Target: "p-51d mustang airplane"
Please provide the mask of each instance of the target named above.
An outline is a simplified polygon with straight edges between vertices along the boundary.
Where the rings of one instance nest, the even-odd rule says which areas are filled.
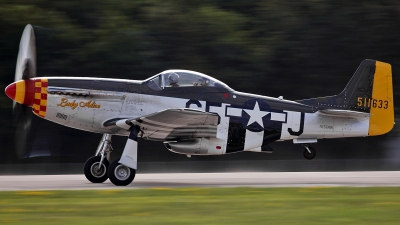
[[[128,185],[134,179],[137,167],[137,142],[140,138],[164,142],[165,147],[171,151],[188,155],[218,155],[243,151],[264,152],[272,152],[268,144],[275,141],[291,140],[304,146],[304,158],[309,159],[315,158],[316,152],[310,145],[320,139],[326,138],[359,137],[381,135],[390,131],[394,124],[394,112],[391,65],[373,60],[364,60],[360,65],[343,91],[339,95],[294,101],[244,93],[235,91],[223,83],[209,76],[197,72],[185,70],[167,70],[142,81],[115,79],[56,77],[35,77],[36,69],[34,32],[31,25],[27,25],[22,36],[17,63],[15,82],[6,87],[5,92],[12,99],[20,104],[32,107],[33,113],[40,117],[62,125],[82,130],[104,134],[97,149],[96,154],[85,162],[84,173],[88,180],[95,183],[104,182],[108,178],[116,185]],[[110,164],[111,143],[111,135],[129,136],[121,157]]]

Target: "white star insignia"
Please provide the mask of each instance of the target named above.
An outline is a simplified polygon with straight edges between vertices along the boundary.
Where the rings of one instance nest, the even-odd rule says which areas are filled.
[[[261,111],[260,110],[257,100],[256,103],[253,109],[253,110],[248,109],[244,109],[244,110],[248,115],[249,113],[250,118],[247,125],[248,126],[254,122],[256,122],[263,128],[264,128],[262,118],[270,113],[271,112]]]

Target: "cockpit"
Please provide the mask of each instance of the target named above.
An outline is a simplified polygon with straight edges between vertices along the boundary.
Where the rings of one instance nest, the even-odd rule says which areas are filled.
[[[231,91],[232,89],[222,82],[204,74],[198,72],[186,70],[168,70],[154,76],[147,81],[146,82],[149,88],[155,91],[168,90],[172,90],[176,91],[190,88],[190,91],[199,91],[207,89],[207,91],[221,92],[226,91]]]

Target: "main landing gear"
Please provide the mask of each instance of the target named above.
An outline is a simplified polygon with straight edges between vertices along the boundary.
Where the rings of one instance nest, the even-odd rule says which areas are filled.
[[[111,164],[108,170],[108,174],[110,181],[114,184],[118,186],[125,186],[129,184],[134,180],[136,172],[136,170],[130,168],[120,163],[119,164],[119,160],[114,160]]]
[[[101,140],[97,149],[96,154],[87,160],[84,166],[84,173],[87,179],[93,183],[102,183],[109,178],[112,183],[118,186],[126,186],[132,182],[136,174],[136,170],[129,167],[120,163],[119,164],[120,159],[115,159],[110,165],[110,155],[113,149],[111,145],[111,134],[104,134]],[[127,153],[130,157],[129,153]]]
[[[304,144],[303,147],[305,148],[303,154],[303,155],[307,160],[311,160],[311,159],[315,158],[316,154],[316,150],[308,144]]]
[[[101,159],[101,156],[93,156],[87,160],[84,166],[84,173],[87,179],[93,183],[102,183],[108,179],[107,168],[108,170],[109,165],[109,161],[105,158],[102,163],[100,163]]]

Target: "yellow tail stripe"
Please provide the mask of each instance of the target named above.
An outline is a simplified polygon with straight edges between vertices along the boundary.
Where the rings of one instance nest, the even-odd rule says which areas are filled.
[[[393,95],[392,78],[392,74],[391,65],[383,62],[376,61],[376,67],[375,71],[373,84],[371,108],[370,113],[371,113],[369,131],[369,136],[372,136],[384,134],[388,132],[393,128],[394,124],[394,114]]]
[[[25,95],[25,81],[21,80],[21,81],[16,82],[16,93],[14,101],[18,102],[18,103],[22,104],[24,103]]]

